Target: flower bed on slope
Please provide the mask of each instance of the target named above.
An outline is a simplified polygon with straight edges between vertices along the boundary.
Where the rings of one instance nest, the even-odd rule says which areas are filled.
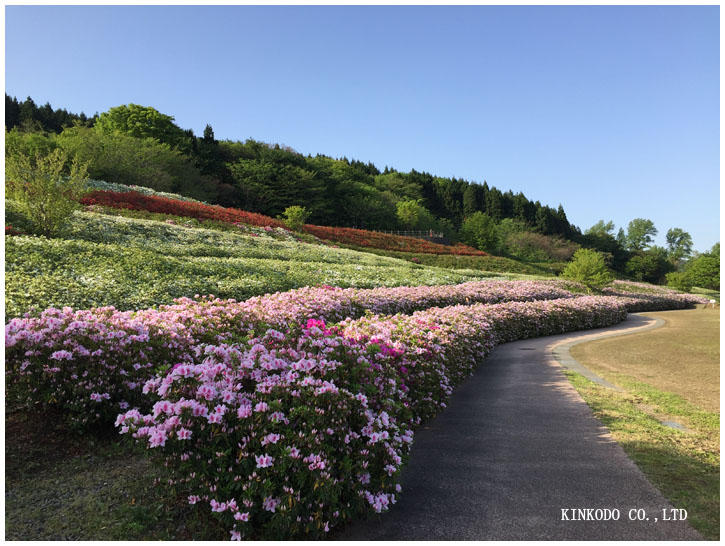
[[[136,191],[120,192],[96,190],[89,193],[81,199],[81,203],[88,205],[97,205],[134,210],[141,210],[178,216],[221,221],[230,223],[241,222],[257,226],[285,227],[283,223],[268,216],[232,208],[204,204],[200,202],[184,201],[177,199],[155,195],[145,195]]]
[[[320,321],[309,320],[299,336],[288,336],[273,330],[247,344],[199,347],[196,353],[196,364],[178,366],[168,375],[149,381],[144,388],[155,405],[147,415],[132,410],[119,416],[116,424],[161,456],[174,473],[177,485],[188,487],[189,501],[215,513],[228,528],[232,538],[271,538],[320,537],[333,527],[369,511],[381,512],[397,501],[399,472],[412,440],[412,427],[443,408],[454,386],[466,377],[488,354],[496,342],[617,323],[626,317],[626,306],[616,298],[584,297],[550,301],[436,308],[406,316],[384,317],[372,316],[328,328]]]
[[[281,227],[287,229],[283,223],[266,215],[215,205],[210,205],[200,202],[168,197],[157,192],[117,191],[95,190],[84,196],[80,202],[86,205],[97,205],[121,209],[141,210],[178,216],[213,220],[231,223],[240,222],[257,226]],[[398,250],[436,254],[445,254],[479,256],[487,256],[486,252],[461,244],[451,246],[434,243],[421,239],[350,228],[324,226],[306,225],[304,230],[322,240],[388,250]]]
[[[539,300],[574,296],[562,287],[571,285],[555,281],[480,281],[457,285],[364,289],[306,288],[254,298],[243,302],[215,299],[179,299],[176,304],[134,312],[122,312],[110,307],[79,311],[69,308],[45,310],[39,317],[14,318],[6,325],[6,381],[10,400],[23,406],[42,406],[50,404],[59,405],[75,426],[83,427],[112,422],[119,410],[141,404],[140,392],[143,382],[154,374],[178,363],[190,361],[192,348],[197,344],[239,341],[264,332],[270,326],[283,330],[296,329],[309,318],[334,322],[350,317],[358,317],[368,311],[389,314],[462,303]]]
[[[102,180],[88,179],[87,183],[88,189],[95,190],[108,191],[120,193],[135,192],[145,195],[157,196],[176,200],[209,205],[209,203],[185,196],[179,194],[157,191],[152,188],[134,185],[127,185],[119,183],[106,182]]]
[[[437,244],[423,239],[358,229],[341,227],[319,226],[309,224],[304,227],[305,231],[321,239],[349,245],[387,250],[423,253],[426,254],[480,256],[487,256],[487,253],[463,244],[449,245]]]
[[[49,307],[86,309],[111,305],[123,310],[136,310],[173,302],[176,298],[204,294],[241,300],[254,296],[317,284],[362,288],[385,286],[454,284],[489,277],[481,272],[430,268],[384,258],[344,252],[338,254],[339,263],[335,263],[336,253],[324,247],[309,245],[289,245],[287,252],[273,247],[266,257],[256,257],[253,245],[242,242],[226,257],[224,245],[211,243],[198,245],[172,244],[152,239],[144,246],[132,242],[102,243],[80,240],[20,236],[6,239],[6,317],[19,317],[32,309],[34,314]],[[270,240],[260,241],[257,256],[263,256]]]

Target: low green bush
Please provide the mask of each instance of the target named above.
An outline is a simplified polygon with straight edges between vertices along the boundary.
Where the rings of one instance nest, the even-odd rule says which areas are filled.
[[[56,235],[68,221],[73,211],[79,207],[78,200],[86,190],[87,166],[74,159],[67,170],[68,156],[61,149],[55,149],[48,155],[29,156],[21,152],[16,152],[7,156],[6,161],[5,184],[6,196],[14,201],[18,210],[28,222],[28,227],[35,233],[47,236]]]
[[[579,249],[561,274],[561,277],[581,283],[588,287],[589,291],[599,290],[608,284],[613,280],[613,276],[607,268],[605,264],[603,255],[596,251],[589,249]]]

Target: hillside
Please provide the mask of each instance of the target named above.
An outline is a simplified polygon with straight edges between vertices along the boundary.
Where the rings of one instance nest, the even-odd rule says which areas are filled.
[[[6,94],[6,146],[10,153],[47,151],[58,148],[88,164],[90,177],[114,183],[135,184],[276,217],[291,205],[303,205],[310,213],[310,222],[317,225],[383,230],[414,229],[442,231],[452,240],[464,240],[466,236],[462,230],[464,219],[478,212],[486,213],[495,223],[507,218],[519,221],[534,232],[576,240],[581,234],[577,227],[570,224],[561,205],[553,207],[489,185],[485,180],[476,182],[418,171],[402,172],[386,166],[383,171],[372,163],[346,158],[333,158],[321,153],[306,156],[289,147],[253,140],[216,140],[212,125],[207,125],[201,137],[178,126],[172,116],[159,112],[152,107],[133,104],[119,106],[91,118],[52,108],[49,103],[39,108],[29,96],[23,103]],[[130,161],[130,157],[143,158],[143,161]]]
[[[452,270],[415,264],[408,261],[302,241],[288,230],[247,226],[204,227],[198,220],[158,215],[156,219],[133,218],[86,210],[76,212],[62,237],[50,239],[25,235],[6,237],[6,317],[18,316],[34,306],[39,310],[52,306],[82,308],[112,305],[120,309],[135,309],[170,303],[177,297],[212,294],[224,298],[244,299],[256,295],[313,285],[332,285],[342,287],[360,287],[451,284],[501,275],[471,270]],[[22,222],[9,205],[8,219],[16,225]]]
[[[118,106],[91,118],[46,105],[38,107],[29,96],[23,103],[6,95],[6,149],[8,162],[40,160],[60,151],[68,166],[73,160],[85,165],[91,178],[105,181],[104,192],[120,185],[148,188],[160,194],[127,205],[152,210],[150,200],[163,208],[163,194],[178,194],[197,207],[222,207],[244,212],[242,222],[260,225],[253,216],[267,217],[265,225],[276,223],[293,207],[301,207],[310,231],[319,237],[347,246],[370,247],[386,251],[465,256],[495,255],[528,264],[514,270],[557,273],[579,248],[591,248],[603,254],[610,269],[619,277],[664,284],[668,273],[681,272],[692,251],[692,237],[678,226],[668,229],[668,249],[651,244],[658,231],[651,220],[637,217],[618,230],[612,221],[601,219],[583,231],[570,223],[562,206],[553,207],[509,190],[505,191],[487,183],[437,175],[413,169],[406,173],[386,166],[383,171],[371,162],[298,153],[293,148],[254,140],[216,140],[212,126],[207,124],[201,137],[176,125],[174,117],[137,103]],[[436,247],[419,239],[403,240],[370,232],[411,230],[443,234],[439,239],[454,243]],[[460,267],[461,262],[445,259],[440,262]],[[700,275],[693,275],[693,281],[701,285]],[[717,282],[708,282],[706,287],[717,288]],[[479,269],[486,260],[475,260]],[[563,197],[552,193],[553,201]]]

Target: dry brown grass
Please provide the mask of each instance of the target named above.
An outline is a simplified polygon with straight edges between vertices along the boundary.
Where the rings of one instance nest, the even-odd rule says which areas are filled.
[[[663,391],[677,394],[693,404],[709,411],[719,411],[720,391],[719,308],[684,310],[646,313],[647,316],[663,318],[667,325],[657,330],[581,344],[573,347],[570,352],[574,358],[590,369],[605,376],[622,374]]]

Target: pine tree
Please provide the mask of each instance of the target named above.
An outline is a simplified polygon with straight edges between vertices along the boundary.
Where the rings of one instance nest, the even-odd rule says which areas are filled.
[[[207,143],[212,143],[216,142],[213,130],[211,125],[207,124],[205,127],[203,134],[203,140]]]

